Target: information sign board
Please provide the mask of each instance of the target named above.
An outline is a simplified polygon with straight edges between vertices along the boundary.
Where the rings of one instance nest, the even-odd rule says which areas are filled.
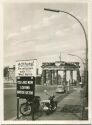
[[[35,59],[31,60],[22,60],[16,61],[15,72],[16,77],[21,76],[19,77],[24,76],[36,76],[36,64],[37,60],[33,60]]]
[[[34,97],[35,85],[35,77],[31,76],[32,77],[17,77],[17,97],[24,98],[33,98]]]

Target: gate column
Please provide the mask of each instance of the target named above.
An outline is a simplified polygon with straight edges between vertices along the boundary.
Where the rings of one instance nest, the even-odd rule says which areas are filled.
[[[54,85],[55,83],[55,71],[53,69],[52,74],[52,81]]]
[[[58,70],[56,70],[56,82],[58,86]]]
[[[78,84],[81,80],[81,78],[79,68],[77,71],[77,78]]]
[[[52,80],[53,82],[52,77],[53,79],[52,74],[52,70],[50,70],[50,82],[51,86],[53,83]]]
[[[70,70],[70,82],[72,85],[73,81],[73,70]]]
[[[63,80],[66,84],[66,70],[64,70],[63,73]]]
[[[43,70],[42,73],[42,84],[44,85],[45,82],[46,84],[46,70]]]

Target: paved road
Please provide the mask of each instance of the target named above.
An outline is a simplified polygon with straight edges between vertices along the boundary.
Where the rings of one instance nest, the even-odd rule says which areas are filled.
[[[17,108],[16,104],[17,106],[16,93],[16,89],[14,88],[5,88],[4,91],[4,119],[7,120],[15,116],[16,116],[16,106]]]

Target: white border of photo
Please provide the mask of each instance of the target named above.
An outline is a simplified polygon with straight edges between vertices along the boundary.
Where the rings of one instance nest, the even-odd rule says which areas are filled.
[[[92,97],[92,47],[91,49],[92,43],[92,4],[91,0],[76,0],[78,1],[72,0],[25,0],[27,1],[23,0],[2,0],[0,6],[0,118],[1,124],[92,124]],[[52,120],[48,121],[22,121],[10,120],[4,121],[4,100],[3,85],[3,19],[2,21],[3,17],[3,13],[2,15],[3,7],[3,3],[6,2],[19,2],[17,3],[26,2],[24,3],[29,2],[42,2],[46,3],[48,2],[52,3],[53,1],[53,3],[58,2],[56,3],[60,2],[71,3],[71,2],[76,3],[85,2],[89,3],[88,14],[88,34],[89,38],[88,36],[89,46],[88,44],[89,48],[88,47],[89,58],[88,62],[89,64],[89,120],[82,121],[78,120],[76,122],[76,120],[58,121],[59,120],[55,121]]]

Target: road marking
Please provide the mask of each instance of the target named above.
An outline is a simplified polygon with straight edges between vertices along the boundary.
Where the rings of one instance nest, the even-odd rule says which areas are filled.
[[[13,89],[17,89],[14,87],[10,88],[3,88],[6,90]]]
[[[14,117],[7,119],[9,120],[16,120],[16,116]]]
[[[10,120],[16,120],[17,118],[17,116],[14,116],[14,117],[7,119]],[[19,118],[23,116],[21,115],[20,113]]]

